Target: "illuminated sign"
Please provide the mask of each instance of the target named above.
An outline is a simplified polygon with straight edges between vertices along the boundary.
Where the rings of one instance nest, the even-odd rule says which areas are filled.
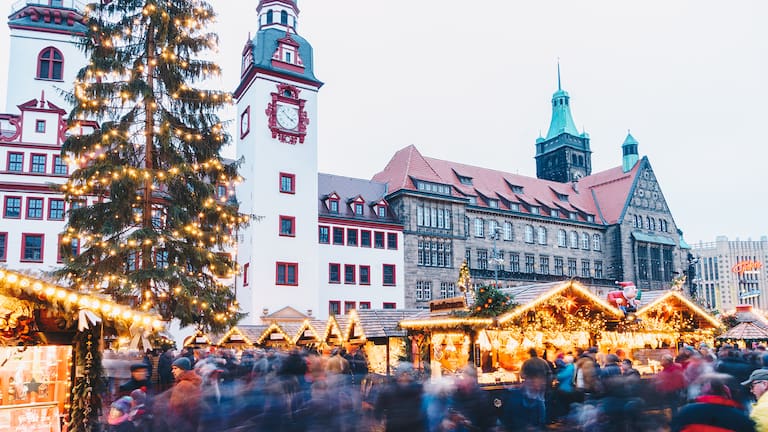
[[[735,264],[731,269],[733,273],[742,274],[748,272],[757,272],[763,266],[762,262],[751,260],[744,260],[746,261],[741,261]]]

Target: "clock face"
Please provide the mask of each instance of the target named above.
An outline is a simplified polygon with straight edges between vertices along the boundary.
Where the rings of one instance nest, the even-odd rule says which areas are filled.
[[[276,112],[276,120],[279,126],[285,129],[290,130],[294,129],[298,126],[299,120],[299,116],[297,107],[286,105],[278,105]]]

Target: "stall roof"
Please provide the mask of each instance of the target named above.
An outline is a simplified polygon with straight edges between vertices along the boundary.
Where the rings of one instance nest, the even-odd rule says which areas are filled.
[[[723,334],[717,337],[717,339],[724,340],[732,339],[739,340],[764,340],[768,341],[768,329],[758,325],[754,322],[750,321],[751,322],[743,322],[735,326]]]
[[[379,310],[368,309],[366,310],[360,310],[352,312],[350,323],[352,325],[352,320],[356,320],[362,329],[364,337],[368,339],[395,336],[404,336],[405,332],[399,328],[399,323],[403,320],[412,316],[418,311],[414,310],[397,309]],[[346,332],[349,336],[349,327]]]
[[[647,304],[640,307],[637,312],[638,318],[642,318],[642,316],[648,313],[657,306],[664,303],[671,303],[689,309],[697,318],[696,323],[698,328],[716,328],[721,326],[720,321],[716,318],[687,298],[680,292],[676,290],[666,290],[662,291],[651,291],[643,292],[642,297],[642,301]]]

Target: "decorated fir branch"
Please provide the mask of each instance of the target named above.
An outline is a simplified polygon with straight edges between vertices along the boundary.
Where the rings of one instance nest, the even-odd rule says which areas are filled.
[[[490,318],[497,317],[517,306],[509,295],[502,293],[497,287],[488,285],[478,287],[475,291],[474,304],[470,306],[469,316],[475,317]]]
[[[248,223],[248,217],[240,214],[233,193],[235,184],[241,180],[237,171],[238,163],[223,160],[220,149],[231,141],[216,113],[232,101],[231,94],[199,85],[203,80],[220,75],[220,66],[206,59],[205,52],[216,48],[217,36],[205,30],[216,16],[210,5],[201,0],[158,1],[126,0],[91,6],[86,13],[88,29],[81,46],[90,58],[88,65],[81,69],[69,98],[74,107],[70,116],[70,131],[77,131],[81,120],[96,120],[102,125],[89,135],[71,134],[62,151],[77,167],[61,190],[71,207],[61,250],[65,264],[55,275],[86,292],[97,292],[140,309],[159,313],[166,320],[178,318],[182,326],[194,324],[211,331],[223,331],[242,317],[230,286],[222,283],[222,278],[233,278],[238,270],[235,262],[224,250],[235,243],[237,230]]]
[[[81,332],[78,332],[75,338],[75,364],[77,372],[71,394],[71,404],[70,415],[67,430],[75,432],[96,432],[101,430],[99,419],[101,412],[101,396],[106,390],[102,362],[102,356],[100,346],[100,340],[101,324],[96,324]]]

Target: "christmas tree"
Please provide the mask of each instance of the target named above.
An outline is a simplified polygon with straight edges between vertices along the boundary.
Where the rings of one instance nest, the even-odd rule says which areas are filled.
[[[217,36],[205,30],[216,16],[209,4],[196,0],[120,0],[91,5],[86,12],[88,30],[81,44],[91,61],[80,71],[70,99],[73,104],[69,127],[76,130],[85,119],[98,121],[102,125],[91,134],[69,136],[61,153],[74,159],[78,166],[62,189],[70,209],[61,249],[64,266],[55,273],[83,290],[93,290],[147,311],[155,311],[167,320],[178,318],[182,326],[197,324],[204,330],[221,331],[241,318],[232,288],[222,283],[221,278],[233,278],[238,269],[226,249],[234,244],[238,229],[249,221],[238,212],[233,190],[239,179],[236,163],[224,161],[220,152],[230,139],[216,113],[232,100],[228,92],[203,88],[206,79],[219,75],[220,67],[203,56],[217,45]]]

